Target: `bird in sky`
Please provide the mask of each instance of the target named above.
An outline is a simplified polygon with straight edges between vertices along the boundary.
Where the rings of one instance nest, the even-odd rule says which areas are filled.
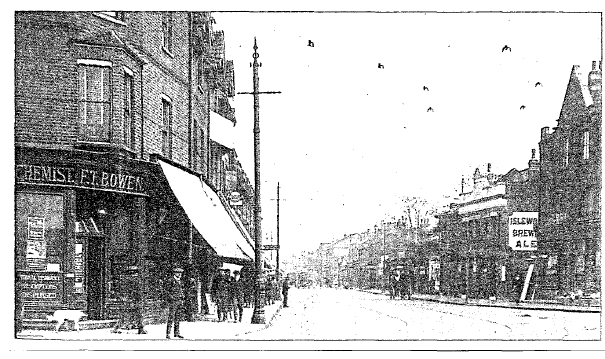
[[[380,69],[384,69],[384,65],[383,65],[380,63],[378,63],[378,68]]]
[[[542,86],[541,82],[536,82],[535,87],[540,86]]]
[[[427,110],[427,112],[434,112],[433,108],[431,107],[430,106]]]
[[[511,48],[507,45],[506,45],[502,48],[502,52],[506,51],[507,50],[510,52],[512,52],[512,48]]]
[[[423,90],[425,91],[429,91],[429,88],[427,86],[423,86]]]
[[[310,47],[314,47],[314,43],[310,40],[308,40],[308,46]]]
[[[520,110],[524,110],[526,108],[525,105],[521,105],[523,106],[520,106]]]

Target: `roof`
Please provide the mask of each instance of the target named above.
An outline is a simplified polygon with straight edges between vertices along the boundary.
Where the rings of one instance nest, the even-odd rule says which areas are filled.
[[[587,83],[588,77],[583,75],[583,74],[580,70],[580,65],[574,65],[572,69],[572,77],[575,77],[575,80],[577,80],[579,85],[580,85],[580,89],[584,102],[587,107],[593,104],[593,99],[590,93],[589,88]]]

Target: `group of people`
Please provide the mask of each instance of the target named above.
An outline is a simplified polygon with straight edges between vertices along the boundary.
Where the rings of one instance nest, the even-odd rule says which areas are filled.
[[[240,271],[235,270],[232,277],[230,269],[221,269],[218,275],[213,279],[211,290],[211,297],[217,308],[218,319],[221,323],[231,318],[236,322],[242,322],[243,308],[250,305],[250,283],[242,280]]]
[[[211,299],[216,305],[219,322],[226,322],[231,319],[235,322],[242,322],[244,307],[252,306],[252,282],[248,280],[243,280],[240,271],[234,270],[232,276],[230,269],[220,269],[212,281],[210,291]],[[174,338],[183,338],[180,332],[180,319],[184,317],[187,301],[187,286],[182,279],[184,269],[176,267],[173,271],[173,275],[167,282],[165,292],[165,300],[168,311],[166,338],[170,339],[171,331],[174,325]],[[275,277],[271,276],[266,283],[265,305],[271,305],[280,300],[279,293],[279,284]],[[282,283],[283,307],[288,307],[287,303],[289,286],[287,277]]]
[[[410,288],[411,282],[411,278],[409,274],[404,270],[397,269],[392,272],[389,279],[390,289],[390,298],[395,300],[398,296],[402,299],[411,299],[411,292]]]

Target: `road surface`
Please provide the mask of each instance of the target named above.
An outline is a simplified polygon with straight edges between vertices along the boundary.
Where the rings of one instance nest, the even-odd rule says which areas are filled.
[[[291,289],[288,308],[283,308],[267,329],[238,337],[242,339],[269,340],[340,340],[347,339],[396,340],[589,340],[600,340],[600,314],[539,310],[531,310],[457,305],[417,300],[390,300],[388,296],[343,289],[329,289]]]

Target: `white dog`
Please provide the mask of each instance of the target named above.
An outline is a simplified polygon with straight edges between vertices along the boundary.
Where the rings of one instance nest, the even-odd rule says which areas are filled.
[[[87,317],[87,314],[80,310],[68,310],[63,309],[59,310],[56,310],[52,316],[47,316],[48,321],[56,321],[57,324],[55,329],[56,333],[64,322],[69,320],[74,322],[74,329],[79,332],[79,323],[83,317]]]

